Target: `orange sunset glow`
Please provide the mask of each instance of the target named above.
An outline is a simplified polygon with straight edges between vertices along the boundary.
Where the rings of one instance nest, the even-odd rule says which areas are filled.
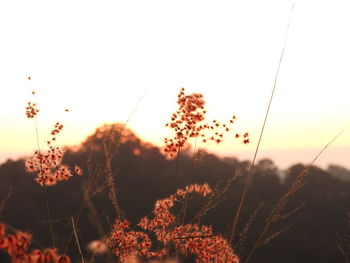
[[[291,13],[292,1],[252,1],[250,2],[222,1],[215,5],[207,1],[178,1],[172,4],[159,1],[147,1],[107,2],[97,6],[91,2],[75,2],[69,9],[42,1],[27,3],[4,2],[0,4],[0,23],[7,26],[0,29],[3,41],[0,45],[1,124],[0,137],[1,161],[31,153],[36,147],[34,124],[25,119],[24,108],[28,101],[35,100],[41,109],[38,121],[40,139],[44,141],[47,133],[56,121],[60,121],[66,125],[58,141],[64,145],[78,145],[101,124],[128,121],[128,127],[144,140],[160,146],[169,132],[165,126],[176,106],[176,96],[181,87],[185,87],[187,92],[204,94],[209,119],[227,120],[233,115],[237,115],[236,130],[241,131],[250,131],[252,142],[248,145],[240,144],[232,138],[219,145],[205,145],[210,150],[224,156],[236,156],[243,159],[251,159],[258,139],[272,88],[289,21],[290,26],[276,89],[261,146],[260,158],[270,157],[282,168],[297,162],[309,162],[316,153],[341,130],[349,125],[350,107],[349,100],[350,80],[346,69],[350,66],[349,37],[345,33],[350,20],[345,10],[350,7],[346,1],[339,1],[339,5],[332,5],[327,1],[298,1]],[[350,135],[347,129],[329,148],[318,162],[322,167],[335,162],[349,168],[350,144]],[[41,5],[48,9],[44,12],[39,12]],[[75,15],[78,11],[81,15],[78,20]],[[30,93],[36,91],[35,99]]]

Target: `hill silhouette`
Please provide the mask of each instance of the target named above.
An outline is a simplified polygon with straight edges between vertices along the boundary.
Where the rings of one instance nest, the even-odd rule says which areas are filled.
[[[243,183],[250,164],[246,161],[242,162],[233,157],[221,158],[200,148],[193,163],[191,150],[188,146],[180,156],[178,172],[176,172],[177,161],[164,157],[161,149],[141,140],[130,130],[119,124],[101,126],[78,147],[65,149],[64,163],[71,166],[78,164],[84,172],[84,176],[75,176],[68,181],[47,189],[58,247],[64,251],[71,231],[70,218],[82,211],[78,227],[80,240],[83,248],[90,242],[109,232],[116,215],[116,211],[109,197],[109,190],[103,171],[103,166],[106,160],[105,148],[115,151],[111,159],[111,166],[118,195],[118,203],[125,216],[133,223],[137,223],[139,219],[151,212],[156,200],[167,197],[178,189],[190,183],[200,183],[207,182],[212,188],[223,189],[228,186],[227,192],[221,197],[217,205],[201,218],[201,222],[213,225],[215,232],[227,233],[236,209],[243,187]],[[304,203],[302,208],[272,229],[271,235],[291,223],[291,228],[257,250],[251,262],[282,262],[286,263],[327,262],[342,262],[342,258],[337,249],[337,234],[342,234],[347,226],[347,214],[350,202],[350,183],[340,178],[345,175],[342,167],[334,167],[326,171],[313,166],[306,177],[306,184],[290,201],[288,208],[292,209]],[[50,246],[43,196],[42,187],[33,180],[34,176],[26,172],[23,159],[7,161],[0,166],[0,201],[12,189],[11,195],[1,215],[1,220],[14,227],[32,233],[35,239],[46,247]],[[263,203],[262,207],[251,225],[245,242],[236,248],[243,257],[249,252],[264,224],[266,217],[279,199],[287,190],[296,177],[304,168],[304,164],[293,165],[285,172],[286,176],[282,179],[277,168],[271,160],[265,159],[259,161],[256,166],[246,205],[243,209],[241,218],[238,223],[238,233],[234,239],[234,244],[240,243],[240,231],[244,237],[243,229],[254,211]],[[186,220],[191,220],[206,202],[202,199],[193,198],[190,202]],[[75,245],[70,245],[68,255],[78,255]],[[235,174],[240,171],[239,177],[230,184],[230,180]],[[340,177],[331,175],[332,170]],[[4,255],[0,262],[6,262]]]

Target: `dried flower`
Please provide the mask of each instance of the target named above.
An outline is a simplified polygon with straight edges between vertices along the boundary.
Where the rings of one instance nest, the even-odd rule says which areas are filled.
[[[72,263],[69,257],[65,255],[59,255],[56,248],[50,248],[43,251],[36,249],[31,250],[28,254],[28,249],[31,242],[32,236],[31,234],[25,232],[17,231],[13,234],[9,235],[5,235],[6,228],[4,224],[0,223],[0,249],[6,252],[11,258],[11,263],[29,263],[38,262],[47,263],[51,262],[64,263]]]
[[[119,257],[122,262],[128,260],[131,256],[135,257],[156,258],[162,259],[167,253],[170,244],[176,248],[176,250],[184,255],[192,254],[196,256],[196,263],[239,263],[238,257],[234,252],[228,241],[219,235],[214,235],[211,227],[205,225],[201,226],[194,224],[188,224],[176,226],[176,216],[171,212],[171,208],[178,202],[184,199],[188,194],[195,193],[205,196],[211,193],[212,191],[208,184],[193,184],[182,189],[178,189],[176,193],[167,198],[156,201],[153,213],[153,218],[143,217],[137,225],[145,231],[149,231],[154,233],[159,243],[164,244],[157,250],[152,249],[153,245],[147,234],[140,231],[129,231],[130,223],[125,220],[123,221],[117,220],[109,237],[107,243],[112,248],[115,255]]]
[[[170,128],[175,132],[173,138],[164,138],[165,146],[165,153],[172,157],[178,152],[180,148],[184,146],[187,141],[191,138],[200,136],[202,138],[202,142],[205,143],[212,141],[218,144],[223,141],[224,134],[232,130],[236,117],[235,115],[230,119],[228,123],[221,123],[217,120],[214,120],[210,123],[205,123],[205,116],[207,111],[205,109],[205,101],[202,94],[196,93],[185,95],[185,88],[181,88],[178,97],[177,103],[179,107],[171,116],[171,121],[165,125]],[[244,144],[249,143],[248,133],[244,133]],[[241,137],[237,132],[235,138]]]
[[[36,117],[39,111],[39,110],[36,103],[30,102],[28,102],[28,106],[26,108],[26,114],[27,118],[32,118]]]
[[[48,147],[49,147],[47,151],[42,151],[36,150],[32,158],[26,160],[25,164],[28,172],[36,172],[38,176],[34,179],[41,185],[50,186],[56,185],[58,181],[67,180],[73,176],[68,166],[61,164],[63,156],[64,151],[58,146],[53,146],[56,141],[56,137],[62,130],[64,126],[60,122],[56,122],[53,129],[51,130],[50,135],[52,136],[50,140],[46,141]],[[35,103],[29,102],[26,108],[26,114],[28,118],[34,118],[39,111]],[[76,174],[81,175],[82,171],[77,165],[74,170]]]

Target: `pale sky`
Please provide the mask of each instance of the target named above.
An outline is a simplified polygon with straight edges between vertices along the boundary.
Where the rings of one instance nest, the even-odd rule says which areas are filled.
[[[138,103],[139,99],[144,96],[128,126],[145,140],[161,145],[168,131],[163,127],[176,107],[176,96],[182,86],[189,92],[203,93],[207,101],[208,117],[223,120],[229,119],[234,113],[238,118],[236,125],[239,131],[250,131],[252,143],[247,147],[230,138],[218,148],[214,145],[208,149],[218,153],[247,159],[251,158],[259,134],[271,91],[285,35],[292,4],[290,0],[213,1],[167,0],[89,1],[25,1],[0,1],[0,124],[0,162],[9,157],[16,157],[34,150],[36,146],[34,123],[24,117],[26,102],[33,99],[30,92],[35,89],[40,110],[39,127],[41,141],[47,139],[46,135],[56,121],[60,121],[66,126],[58,140],[62,145],[77,145],[103,123],[124,122]],[[290,29],[276,91],[262,144],[261,157],[271,157],[282,169],[297,162],[309,162],[325,144],[343,128],[350,124],[350,34],[350,2],[346,0],[296,0],[290,23]],[[350,168],[350,130],[346,130],[321,157],[317,164],[324,166],[331,162]],[[69,108],[72,112],[64,113],[64,108]]]

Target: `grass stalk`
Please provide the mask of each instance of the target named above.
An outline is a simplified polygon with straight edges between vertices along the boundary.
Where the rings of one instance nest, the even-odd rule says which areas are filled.
[[[118,153],[123,131],[124,131],[128,123],[137,110],[141,102],[146,94],[147,89],[142,96],[141,96],[133,109],[126,120],[121,129],[120,128],[116,137],[113,129],[110,134],[110,143],[109,148],[105,139],[104,141],[104,149],[105,159],[104,167],[102,172],[105,176],[107,185],[109,189],[109,196],[112,203],[115,209],[117,219],[120,220],[124,217],[117,198],[118,193],[112,169],[112,160]]]
[[[77,234],[74,221],[74,217],[72,215],[71,219],[73,232],[74,232],[75,237],[78,248],[81,258],[81,262],[84,263],[85,263],[81,248],[79,240]]]
[[[4,199],[0,202],[0,217],[2,213],[5,207],[5,206],[11,195],[13,190],[14,189],[10,188],[7,194]]]
[[[108,149],[106,142],[104,142],[104,151],[106,159],[104,167],[100,172],[105,173],[107,181],[107,185],[109,188],[109,194],[117,214],[117,218],[121,219],[122,212],[119,206],[117,199],[117,191],[111,169],[111,159],[118,153],[118,149],[120,144],[120,141],[122,134],[128,123],[137,110],[139,105],[143,99],[146,94],[147,90],[142,95],[124,123],[119,133],[117,140],[112,143],[116,143]],[[80,207],[79,211],[75,220],[75,225],[78,226],[81,217],[85,207],[91,201],[89,198],[92,193],[92,189],[95,184],[96,177],[92,178],[92,169],[91,167],[90,172],[89,183],[86,191],[84,194],[84,200]],[[67,253],[71,243],[74,233],[72,229],[66,244],[65,250],[65,254]],[[115,152],[112,152],[114,146],[115,148]],[[112,139],[114,132],[110,136]],[[89,160],[92,159],[90,155]]]
[[[75,221],[76,222],[75,227],[77,227],[80,221],[80,219],[81,217],[86,204],[86,203],[85,199],[82,205],[79,210],[78,214]],[[72,227],[72,231],[71,231],[68,239],[67,242],[64,252],[64,254],[67,254],[69,248],[74,234],[73,228]]]
[[[49,226],[49,230],[51,238],[52,246],[55,247],[56,247],[55,241],[55,237],[52,222],[52,220],[50,208],[47,193],[47,189],[45,185],[42,186],[43,190],[44,198],[46,211],[47,213],[47,217]]]
[[[277,70],[275,76],[272,90],[267,108],[264,119],[262,127],[260,133],[257,145],[255,150],[253,159],[249,170],[248,175],[245,181],[244,188],[240,200],[239,204],[237,209],[231,226],[231,230],[229,238],[230,242],[231,242],[234,235],[244,202],[246,198],[247,192],[252,179],[253,172],[257,156],[259,150],[266,125],[267,121],[270,111],[271,106],[274,96],[277,84],[279,74],[281,66],[285,51],[289,30],[290,25],[291,17],[294,7],[294,1],[291,8],[290,16],[287,24],[287,28],[283,45],[278,64]]]
[[[193,152],[191,166],[191,172],[189,173],[188,184],[191,184],[194,171],[195,153],[196,155],[197,141],[198,137],[196,135],[195,140]],[[188,205],[188,195],[186,192],[184,203],[182,217],[181,224],[183,225],[185,221],[186,214]]]
[[[49,202],[48,198],[47,191],[45,184],[41,187],[43,188],[43,192],[45,205],[49,227],[49,231],[51,238],[51,242],[53,247],[56,247],[55,241],[55,237],[52,223],[52,219],[51,214]],[[37,145],[39,155],[41,151],[40,147],[39,138],[38,120],[38,117],[36,115],[35,120],[35,126]],[[41,165],[41,171],[43,170]]]
[[[299,174],[295,182],[291,186],[287,193],[281,198],[275,207],[270,214],[266,221],[266,223],[263,229],[253,247],[249,253],[245,261],[243,262],[248,263],[256,249],[259,247],[263,239],[270,228],[271,225],[279,219],[281,218],[281,214],[286,205],[288,201],[295,193],[297,191],[303,186],[303,180],[306,175],[317,160],[324,151],[349,127],[343,129],[328,142],[318,153],[314,158]]]

